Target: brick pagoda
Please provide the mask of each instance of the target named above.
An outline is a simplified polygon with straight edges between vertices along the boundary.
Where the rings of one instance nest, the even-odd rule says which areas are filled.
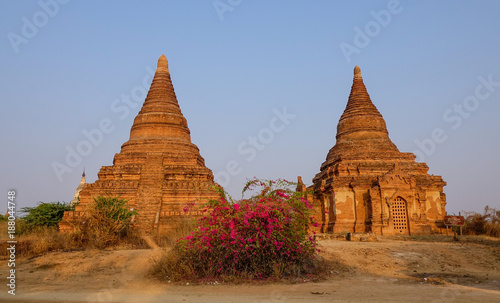
[[[115,155],[112,166],[103,166],[98,174],[98,180],[94,183],[86,184],[79,194],[80,202],[72,212],[66,212],[60,226],[61,231],[73,230],[82,219],[88,204],[92,202],[95,196],[108,194],[129,200],[128,206],[139,213],[134,219],[133,227],[143,231],[165,231],[172,227],[184,216],[199,215],[199,213],[192,211],[184,213],[183,208],[186,204],[195,201],[205,201],[216,196],[208,187],[216,185],[211,170],[207,168],[197,146],[191,142],[190,131],[178,103],[171,80],[166,57],[162,55],[158,61],[157,69],[145,101],[132,126],[129,140],[123,144],[119,153]]]
[[[360,68],[355,66],[353,83],[346,107],[337,125],[336,143],[327,154],[326,161],[320,166],[320,171],[314,178],[312,187],[315,191],[315,200],[319,202],[321,210],[322,231],[338,233],[349,232],[374,232],[379,235],[410,234],[427,234],[439,232],[445,212],[446,199],[443,188],[446,184],[441,177],[428,174],[428,165],[415,162],[416,156],[411,153],[400,152],[394,143],[390,140],[384,119],[371,100],[362,79]]]

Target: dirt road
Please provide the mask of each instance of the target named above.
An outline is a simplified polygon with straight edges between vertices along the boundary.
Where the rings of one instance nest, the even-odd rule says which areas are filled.
[[[7,294],[7,287],[0,295],[0,302],[208,302],[247,302],[251,303],[300,302],[487,302],[500,302],[500,241],[492,240],[487,243],[435,242],[420,242],[389,239],[382,239],[378,242],[352,242],[329,240],[321,241],[323,257],[337,261],[329,280],[318,283],[306,282],[291,284],[237,285],[222,285],[214,282],[209,285],[175,285],[153,281],[145,277],[152,258],[159,250],[139,250],[58,252],[18,262],[16,297]],[[2,272],[6,273],[6,262],[2,261]]]

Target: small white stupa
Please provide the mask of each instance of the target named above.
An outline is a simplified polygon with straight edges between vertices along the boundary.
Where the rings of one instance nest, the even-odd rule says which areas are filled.
[[[75,191],[73,199],[70,203],[70,206],[73,206],[79,202],[79,198],[80,192],[83,188],[86,183],[85,174],[85,169],[82,174],[82,177],[80,182],[76,190]]]

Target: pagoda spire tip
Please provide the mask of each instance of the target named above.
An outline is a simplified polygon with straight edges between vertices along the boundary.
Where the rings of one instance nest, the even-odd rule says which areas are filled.
[[[163,53],[158,59],[157,70],[168,71],[168,62],[166,57]]]
[[[354,79],[362,79],[361,70],[359,66],[357,64],[354,69]]]

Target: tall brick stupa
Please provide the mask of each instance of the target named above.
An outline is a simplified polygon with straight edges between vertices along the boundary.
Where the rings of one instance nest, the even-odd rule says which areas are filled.
[[[59,228],[63,231],[73,230],[82,219],[88,205],[96,195],[106,195],[117,196],[129,200],[128,207],[138,212],[133,221],[133,227],[145,231],[166,231],[177,223],[183,216],[200,215],[195,211],[183,212],[183,207],[188,203],[196,201],[204,201],[217,196],[208,188],[215,185],[212,171],[207,168],[197,146],[191,142],[190,133],[187,122],[180,109],[172,83],[166,58],[163,54],[158,61],[157,69],[145,101],[132,126],[129,140],[123,144],[119,153],[115,155],[112,166],[103,166],[98,173],[98,180],[94,183],[86,184],[79,194],[80,202],[76,207],[75,211],[65,212]]]
[[[320,206],[321,210],[322,231],[338,233],[349,232],[374,232],[379,235],[412,234],[428,234],[440,231],[445,213],[446,199],[443,188],[446,184],[441,177],[428,174],[428,166],[424,163],[417,163],[415,154],[400,152],[389,136],[385,121],[371,100],[363,81],[360,69],[357,65],[354,70],[354,79],[346,107],[337,125],[336,143],[329,151],[325,160],[313,180],[314,198]]]

